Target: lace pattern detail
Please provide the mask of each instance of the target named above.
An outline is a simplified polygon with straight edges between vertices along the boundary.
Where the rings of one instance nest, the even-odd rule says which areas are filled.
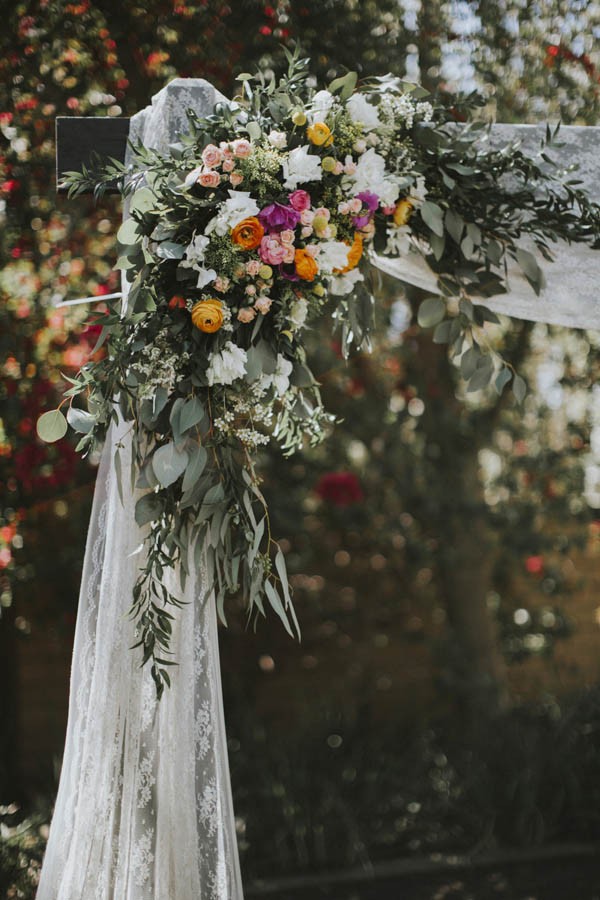
[[[173,629],[173,650],[179,663],[172,673],[172,685],[158,704],[149,671],[130,648],[134,642],[133,627],[127,615],[141,557],[131,555],[143,542],[143,532],[135,525],[134,508],[138,496],[123,479],[123,504],[119,497],[113,460],[114,447],[119,442],[123,467],[130,464],[131,439],[126,425],[111,425],[99,469],[84,564],[72,668],[69,718],[61,782],[36,900],[243,900],[228,765],[220,674],[217,622],[214,595],[205,603],[206,586],[202,570],[191,574],[182,593],[176,573],[167,573],[169,589],[185,601]],[[152,106],[132,118],[131,137],[162,150],[187,124],[188,107],[207,114],[221,96],[202,79],[177,79],[155,97]]]

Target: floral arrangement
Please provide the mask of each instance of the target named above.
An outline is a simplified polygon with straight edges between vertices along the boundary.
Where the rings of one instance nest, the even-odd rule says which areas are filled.
[[[537,291],[541,273],[534,254],[518,243],[526,235],[546,258],[555,239],[593,241],[600,235],[600,212],[572,182],[566,182],[545,163],[556,134],[549,130],[538,160],[527,158],[517,146],[490,149],[483,124],[454,125],[462,110],[441,108],[419,87],[388,76],[358,85],[353,72],[316,92],[307,73],[308,61],[289,55],[289,70],[283,78],[241,75],[241,96],[204,119],[190,112],[190,130],[166,156],[136,146],[134,164],[127,169],[113,161],[102,169],[68,175],[71,196],[92,186],[98,196],[115,179],[129,202],[130,215],[117,234],[122,253],[117,263],[130,285],[124,309],[114,302],[94,320],[107,354],[84,365],[67,390],[68,412],[47,411],[37,423],[40,437],[53,442],[66,434],[67,422],[82,435],[77,448],[86,454],[103,442],[110,424],[124,418],[132,427],[138,525],[147,527],[147,561],[135,587],[132,609],[145,662],[149,662],[159,695],[169,682],[171,616],[166,607],[178,605],[161,580],[165,568],[178,564],[181,577],[202,559],[223,622],[225,596],[242,590],[252,615],[272,606],[291,635],[299,630],[290,595],[283,552],[273,540],[254,462],[258,447],[274,439],[286,454],[322,440],[331,424],[306,358],[304,334],[317,317],[330,313],[345,355],[354,347],[368,349],[375,312],[369,281],[369,259],[373,252],[400,257],[417,249],[437,274],[443,295],[424,299],[418,312],[421,325],[435,327],[434,340],[446,343],[473,391],[492,384],[499,393],[509,383],[520,400],[526,384],[488,346],[485,323],[497,321],[493,313],[471,301],[505,290],[505,261],[514,258]],[[87,397],[87,411],[72,403],[79,396]],[[121,471],[118,445],[114,465]]]

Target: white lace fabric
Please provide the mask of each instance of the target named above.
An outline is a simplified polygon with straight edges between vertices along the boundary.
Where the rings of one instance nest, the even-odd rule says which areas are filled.
[[[133,622],[128,617],[134,585],[142,562],[143,531],[135,524],[134,511],[137,495],[130,485],[131,437],[126,422],[110,428],[99,468],[86,550],[75,638],[67,735],[60,786],[36,900],[243,900],[229,772],[221,686],[215,595],[201,603],[206,588],[202,571],[191,572],[182,593],[176,572],[167,573],[169,590],[186,603],[175,615],[172,648],[178,665],[170,669],[172,685],[158,702],[148,666],[141,668],[140,650],[130,650],[135,641]],[[132,118],[131,139],[162,150],[186,128],[188,107],[206,115],[221,96],[202,79],[177,79],[154,98],[153,105]],[[120,500],[113,457],[116,444],[121,444],[124,502]]]

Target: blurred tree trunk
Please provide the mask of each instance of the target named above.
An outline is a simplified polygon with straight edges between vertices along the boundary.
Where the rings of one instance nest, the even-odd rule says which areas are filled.
[[[16,799],[17,781],[16,757],[17,737],[17,710],[18,706],[17,695],[16,634],[14,622],[14,607],[3,609],[0,618],[0,780],[0,799],[10,801]]]

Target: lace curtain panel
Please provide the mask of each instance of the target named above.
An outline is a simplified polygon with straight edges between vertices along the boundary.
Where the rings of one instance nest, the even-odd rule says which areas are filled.
[[[175,572],[170,574],[169,588],[186,603],[176,614],[172,648],[179,665],[171,670],[172,686],[158,703],[148,667],[141,668],[139,651],[132,652],[133,626],[127,615],[139,567],[143,532],[135,523],[134,508],[138,493],[130,487],[131,442],[127,424],[122,423],[109,431],[99,468],[85,558],[74,647],[68,727],[60,787],[36,900],[243,900],[229,772],[220,675],[217,620],[213,595],[203,606],[200,600],[206,589],[202,571],[191,573],[182,595]],[[186,109],[206,115],[221,96],[203,80],[177,79],[155,97],[151,106],[132,118],[130,138],[163,151],[187,127]],[[119,496],[113,457],[115,445],[122,445],[123,503]]]

